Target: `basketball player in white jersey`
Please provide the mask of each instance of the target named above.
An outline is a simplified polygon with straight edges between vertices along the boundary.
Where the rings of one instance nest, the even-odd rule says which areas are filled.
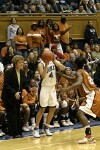
[[[35,126],[33,134],[34,134],[34,137],[38,138],[40,137],[39,130],[39,125],[42,117],[47,106],[49,107],[49,111],[48,113],[46,122],[45,127],[44,129],[47,136],[52,136],[52,134],[49,130],[49,126],[54,114],[55,110],[55,108],[57,101],[55,86],[56,82],[56,70],[55,66],[58,67],[60,68],[58,69],[64,70],[67,68],[54,58],[54,61],[50,61],[49,63],[44,63],[41,59],[41,61],[38,65],[38,70],[41,76],[42,80],[40,94],[40,107],[36,117],[36,126]],[[46,50],[50,50],[47,48],[45,48],[44,51]]]

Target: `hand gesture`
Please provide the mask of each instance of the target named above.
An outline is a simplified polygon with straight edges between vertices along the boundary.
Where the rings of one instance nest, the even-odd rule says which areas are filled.
[[[15,97],[18,101],[21,97],[21,92],[17,92],[15,95]]]

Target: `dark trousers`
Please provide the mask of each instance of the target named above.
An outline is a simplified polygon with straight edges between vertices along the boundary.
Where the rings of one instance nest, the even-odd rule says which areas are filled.
[[[14,136],[18,135],[22,135],[21,123],[20,110],[20,105],[19,100],[17,103],[13,105],[7,104],[6,104],[5,108],[6,106],[7,117],[8,129],[9,135],[14,137]]]

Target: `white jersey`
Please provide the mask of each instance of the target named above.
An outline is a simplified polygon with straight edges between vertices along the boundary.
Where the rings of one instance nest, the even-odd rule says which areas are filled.
[[[47,69],[47,73],[45,79],[42,80],[42,85],[45,86],[55,86],[56,82],[56,69],[54,64],[51,60],[48,64]],[[42,60],[41,64],[42,62],[45,67],[45,64]]]

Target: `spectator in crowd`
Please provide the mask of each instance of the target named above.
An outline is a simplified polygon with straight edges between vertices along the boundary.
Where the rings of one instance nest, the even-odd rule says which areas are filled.
[[[94,26],[93,27],[93,22],[90,20],[89,20],[87,25],[85,29],[84,35],[84,39],[85,37],[86,42],[90,43],[91,38],[94,42],[94,43],[98,43],[98,37],[97,32]]]
[[[46,22],[46,28],[45,26],[46,34],[46,45],[48,48],[51,41],[51,38],[49,34],[49,30],[52,29],[53,21],[51,19],[47,19]]]
[[[100,12],[100,2],[95,4],[96,10],[96,12]]]
[[[31,79],[30,82],[29,86],[30,90],[30,92],[28,92],[25,90],[24,89],[22,93],[23,97],[23,103],[28,105],[30,109],[30,114],[31,126],[31,130],[33,130],[35,126],[35,122],[36,112],[37,114],[36,106],[37,104],[36,103],[38,100],[38,88],[36,84],[35,83],[34,79]],[[31,85],[31,81],[32,82],[34,81],[34,85],[33,83]]]
[[[20,103],[20,108],[21,118],[23,119],[22,124],[22,130],[26,132],[30,131],[29,130],[29,127],[28,129],[29,125],[28,123],[30,116],[30,109],[28,105],[25,103],[23,101],[21,105]]]
[[[7,31],[8,40],[12,41],[11,42],[11,47],[12,45],[15,49],[14,37],[16,36],[17,29],[19,28],[19,25],[17,25],[17,21],[15,17],[14,16],[11,20],[11,24],[8,26]]]
[[[29,9],[30,11],[30,13],[36,13],[37,12],[36,7],[37,9],[36,5],[32,4],[31,4]]]
[[[76,12],[75,10],[74,13],[86,13],[86,11],[84,9],[83,5],[80,4],[77,10],[76,8]]]
[[[31,13],[30,12],[28,4],[23,4],[22,9],[21,8],[20,13],[25,13],[23,14],[27,13]]]
[[[14,57],[15,53],[14,52],[14,48],[12,46],[8,48],[7,51],[7,52],[4,58],[3,59],[3,63],[5,67],[7,64],[12,64],[12,58]]]
[[[23,89],[27,89],[28,91],[28,88],[25,75],[22,69],[23,69],[23,65],[24,57],[20,55],[15,55],[13,58],[12,63],[13,61],[13,68],[9,69],[10,70],[5,71],[4,84],[2,92],[2,97],[1,97],[5,105],[6,110],[7,114],[7,118],[9,134],[11,136],[13,136],[13,138],[17,138],[22,136],[21,120],[20,115],[20,105],[22,102],[22,91]]]
[[[0,53],[2,60],[4,58],[7,52],[7,50],[11,45],[11,44],[10,40],[7,40],[6,43],[5,47],[2,48]]]
[[[83,7],[86,12],[87,13],[91,13],[90,9],[88,7],[88,0],[81,0],[80,3],[80,5],[83,5]]]
[[[93,73],[93,78],[94,82],[99,89],[100,89],[100,61],[98,61],[96,68],[96,70],[94,74]]]
[[[94,49],[91,54],[93,60],[100,59],[100,45],[99,44],[95,44]]]
[[[70,30],[68,23],[66,21],[66,16],[65,15],[61,15],[61,20],[58,22],[57,22],[59,26],[60,31],[65,31],[68,27]],[[65,48],[67,44],[68,46],[69,42],[69,31],[68,31],[63,35],[61,37],[61,43],[63,51],[65,52]]]
[[[20,27],[19,27],[16,32],[16,36],[14,38],[15,46],[16,50],[16,54],[19,55],[21,55],[25,58],[27,58],[28,53],[27,46],[27,38],[24,34],[24,32],[22,28]]]
[[[0,137],[6,134],[2,131],[2,125],[5,118],[5,108],[1,98],[1,95],[4,83],[4,67],[2,63],[0,61]]]
[[[91,12],[94,13],[96,12],[96,8],[94,3],[93,0],[89,0],[88,3],[88,7]]]
[[[28,61],[26,60],[24,60],[23,69],[23,70],[25,74],[28,85],[29,85],[30,81],[33,76],[33,71],[29,69],[28,65]]]
[[[45,25],[44,20],[40,19],[42,20],[38,20],[38,28],[42,37],[42,40],[44,44],[45,47],[46,43],[46,36]]]
[[[68,105],[66,92],[60,92],[59,94],[59,91],[57,96],[58,98],[57,99],[56,108],[53,119],[53,123],[54,127],[60,127],[60,123],[62,127],[63,125],[64,127],[68,126],[67,122],[66,121],[66,114],[68,110]]]
[[[42,37],[39,30],[38,29],[38,24],[35,22],[33,22],[31,26],[31,30],[28,32],[27,37],[28,44],[31,51],[37,51],[38,52],[38,56],[40,57],[42,52],[42,50],[44,46],[42,39]]]
[[[54,12],[51,5],[50,4],[46,4],[45,11],[47,13],[54,13]]]
[[[62,10],[59,4],[59,2],[58,4],[56,0],[51,0],[50,2],[50,6],[51,5],[54,12],[54,13],[58,13],[62,12]]]
[[[37,6],[39,7],[39,12],[42,13],[46,12],[46,8],[47,2],[46,0],[41,0],[41,4]]]
[[[38,52],[36,51],[32,52],[29,52],[28,59],[27,57],[28,65],[29,69],[32,70],[33,74],[34,77],[34,75],[38,65]]]
[[[67,2],[69,5],[71,10],[74,11],[77,9],[78,9],[78,8],[80,1],[81,0],[67,0]]]
[[[75,70],[74,63],[76,58],[74,53],[70,53],[70,61],[69,62],[65,62],[64,64],[66,67],[70,67],[75,74]]]
[[[55,58],[60,61],[63,59],[64,59],[64,55],[59,52],[57,48],[57,45],[56,44],[51,46],[51,50],[54,54]]]
[[[0,0],[0,7],[1,13],[7,13],[7,11],[14,11],[14,3],[13,5],[12,0]]]
[[[62,12],[71,12],[72,11],[69,5],[68,4],[67,0],[62,0],[64,1],[60,0],[59,0],[59,4],[61,8]]]
[[[12,0],[12,2],[14,5],[14,11],[19,11],[20,9],[20,0]]]
[[[66,45],[65,54],[64,52],[64,57],[67,62],[70,61],[70,53],[72,50],[70,46],[71,45]]]
[[[61,44],[60,45],[61,39],[61,38],[65,33],[66,35],[66,32],[71,28],[71,24],[69,27],[62,31],[60,31],[59,26],[57,23],[54,23],[52,27],[52,30],[49,30],[49,31],[51,38],[51,42],[49,47],[50,47],[51,50],[51,46],[55,44],[57,45],[57,51],[61,53],[62,54],[63,54],[63,50]]]

